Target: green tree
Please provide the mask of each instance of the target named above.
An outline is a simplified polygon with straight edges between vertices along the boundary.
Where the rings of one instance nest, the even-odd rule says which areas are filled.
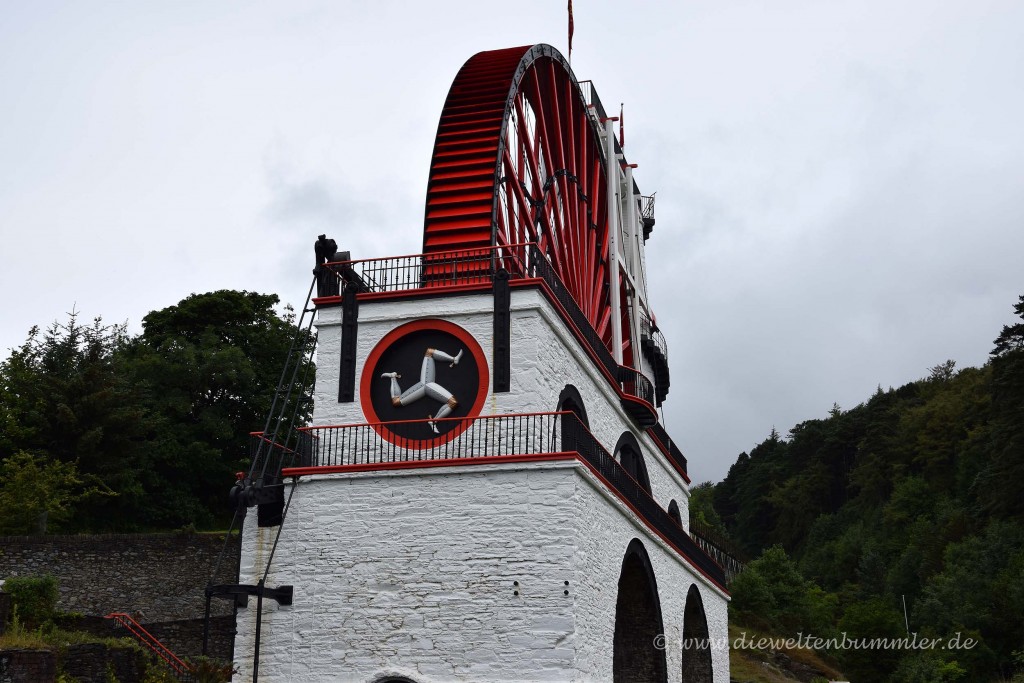
[[[247,468],[249,433],[263,429],[295,331],[293,317],[288,309],[282,318],[276,311],[278,296],[223,290],[191,296],[174,305],[148,314],[143,321],[144,331],[127,352],[129,369],[144,397],[143,403],[151,412],[163,416],[165,423],[154,443],[155,479],[160,482],[159,500],[154,503],[154,515],[162,524],[171,526],[198,519],[200,524],[229,512],[226,495],[235,472]],[[288,405],[286,412],[298,425],[308,422],[312,406],[302,401]],[[296,380],[312,381],[313,364],[303,361],[297,369]],[[300,353],[309,348],[310,340],[302,336],[298,349]]]
[[[227,496],[235,472],[247,466],[248,433],[263,428],[294,335],[293,316],[276,314],[277,296],[224,291],[190,296],[176,305],[146,315],[143,335],[130,339],[124,325],[80,324],[75,313],[42,333],[34,327],[25,343],[0,364],[0,464],[22,451],[31,455],[31,462],[20,456],[10,464],[24,477],[56,490],[54,481],[78,478],[94,487],[93,495],[65,496],[52,512],[64,531],[123,531],[223,524],[230,511]],[[309,419],[310,403],[298,401],[286,406],[286,417],[300,424]],[[312,363],[302,362],[296,379],[312,380]],[[311,340],[301,337],[300,352],[308,350]],[[114,495],[94,495],[101,490]]]
[[[128,342],[124,325],[104,325],[98,317],[91,325],[81,325],[73,312],[64,324],[55,323],[44,333],[33,327],[26,342],[0,365],[0,411],[8,428],[0,439],[0,460],[6,460],[22,450],[47,462],[61,462],[116,496],[90,496],[77,500],[65,526],[67,531],[129,529],[139,526],[130,515],[145,500],[141,474],[147,470],[148,456],[145,444],[154,420],[140,407],[140,395],[123,367],[121,355]]]
[[[759,558],[734,580],[732,612],[742,620],[759,620],[770,628],[782,628],[784,606],[800,605],[801,599],[785,591],[787,585],[805,593],[805,605],[796,614],[844,615],[834,627],[855,636],[880,637],[904,632],[903,598],[910,612],[910,628],[930,637],[950,638],[958,632],[979,642],[971,649],[939,653],[875,652],[839,653],[852,680],[928,681],[993,680],[1022,668],[1016,654],[1024,641],[1024,551],[1024,497],[1019,494],[1024,476],[1024,322],[1003,327],[985,367],[957,370],[951,360],[932,367],[928,377],[895,389],[879,390],[865,403],[845,412],[834,405],[826,419],[805,421],[792,429],[784,443],[775,434],[736,461],[725,480],[714,487],[713,503],[731,535],[752,547],[781,543],[803,573],[796,576],[773,548],[767,567]],[[1015,314],[1024,321],[1024,296],[1014,306]],[[819,581],[821,589],[802,581]]]
[[[837,605],[835,596],[828,594],[811,582],[804,579],[797,567],[781,546],[777,545],[764,551],[761,556],[747,564],[744,569],[733,581],[730,586],[732,597],[730,612],[740,623],[771,629],[794,635],[799,631],[821,635],[828,631],[834,621]]]
[[[836,628],[851,641],[871,641],[877,639],[893,639],[906,637],[903,619],[892,600],[880,597],[876,597],[865,601],[853,603],[847,607]],[[883,681],[896,670],[903,652],[893,648],[857,648],[849,647],[835,652],[842,665],[842,669],[853,681]]]
[[[911,614],[916,624],[948,637],[958,631],[971,631],[981,634],[984,647],[963,654],[964,661],[971,659],[973,673],[993,675],[1007,661],[1024,640],[1024,627],[1019,616],[1024,613],[1024,586],[1020,583],[1024,573],[1024,528],[1007,521],[995,520],[981,534],[969,536],[961,541],[945,546],[943,571],[930,578]]]
[[[1013,311],[1023,322],[1004,326],[991,353],[992,377],[992,405],[993,419],[991,431],[990,461],[977,478],[975,489],[982,507],[988,512],[1004,517],[1024,518],[1024,496],[1020,495],[1019,482],[1024,481],[1024,392],[1024,295],[1021,295]]]
[[[772,542],[777,512],[768,498],[773,488],[787,473],[787,445],[773,428],[768,438],[753,449],[749,455],[741,454],[730,470],[725,480],[716,486],[713,498],[717,509],[730,534],[747,554],[755,557]]]
[[[940,654],[933,651],[926,651],[912,654],[903,658],[890,679],[891,683],[958,683],[969,680],[967,670],[956,661],[946,661]]]
[[[691,525],[695,522],[722,535],[726,535],[726,529],[714,506],[714,493],[715,485],[710,482],[704,482],[691,488],[689,503],[689,514]]]
[[[59,531],[71,516],[74,504],[94,496],[113,495],[110,491],[100,484],[90,483],[80,477],[74,462],[66,463],[32,455],[22,450],[0,461],[0,534],[19,535],[38,533],[46,533],[48,529]]]

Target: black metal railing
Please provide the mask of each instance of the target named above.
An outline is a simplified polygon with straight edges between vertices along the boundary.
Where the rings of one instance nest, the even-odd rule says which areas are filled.
[[[582,336],[582,341],[590,350],[608,377],[623,393],[655,405],[654,387],[650,379],[634,369],[618,365],[611,352],[556,273],[547,258],[535,243],[383,258],[333,262],[324,267],[336,275],[345,286],[355,288],[357,292],[397,292],[442,287],[491,283],[498,272],[504,270],[513,279],[532,277],[540,278]]]
[[[639,482],[635,479],[604,449],[580,422],[575,430],[582,432],[578,436],[578,451],[601,475],[616,490],[633,506],[648,525],[663,536],[695,565],[711,578],[723,586],[727,583],[724,569],[702,549],[692,537],[686,533],[670,514],[657,503]]]
[[[607,117],[607,113],[603,105],[591,80],[584,80],[578,82],[586,105],[593,107],[595,114],[599,122]]]
[[[527,268],[527,252],[525,243],[511,246],[487,247],[382,258],[343,261],[327,263],[324,267],[334,274],[347,287],[354,287],[357,292],[395,292],[440,287],[487,284],[493,281],[495,274],[502,269],[506,271],[514,278],[523,278]]]
[[[581,335],[585,344],[592,352],[609,377],[615,382],[623,392],[631,396],[642,399],[654,405],[654,387],[649,378],[632,368],[618,365],[607,346],[579,307],[576,301],[563,284],[548,261],[540,252],[536,244],[530,243],[529,248],[529,261],[531,274],[542,279]]]
[[[655,196],[653,194],[649,196],[640,195],[640,215],[641,219],[654,218]]]
[[[560,413],[538,413],[534,414],[514,414],[473,418],[446,418],[434,420],[440,434],[432,437],[431,420],[411,420],[355,425],[301,428],[310,443],[311,464],[315,466],[330,466],[477,458],[559,452],[560,442]],[[428,438],[402,436],[410,432],[420,432]]]
[[[585,315],[572,295],[565,287],[551,265],[541,252],[536,244],[531,243],[529,247],[531,275],[543,280],[558,303],[568,315],[573,324],[583,337],[586,344],[591,350],[610,378],[617,382],[618,372],[618,365],[601,338]]]
[[[650,433],[662,447],[662,452],[667,455],[670,460],[674,461],[683,472],[687,472],[687,460],[675,443],[668,434],[663,425],[660,422],[648,428],[648,433]]]
[[[398,432],[419,428],[430,429],[428,420],[416,420],[354,425],[301,428],[308,435],[309,457],[298,451],[288,454],[297,462],[307,462],[314,466],[370,465],[403,462],[428,462],[442,460],[464,460],[471,462],[493,457],[567,452],[576,452],[625,500],[632,506],[651,528],[663,536],[704,573],[724,586],[726,578],[723,568],[704,551],[601,444],[574,413],[566,412],[514,414],[469,418],[447,418],[434,421],[442,434],[424,439],[399,436]]]
[[[591,117],[595,128],[602,136],[605,130],[604,124],[609,115],[600,98],[591,80],[578,81],[584,102]],[[613,138],[613,142],[616,156],[621,155],[623,151],[618,138]],[[601,145],[601,156],[605,157],[605,150],[604,145]]]
[[[624,393],[628,395],[647,402],[653,407],[655,404],[655,391],[654,386],[650,379],[636,369],[625,366],[618,366],[618,378],[620,382]]]
[[[649,379],[634,369],[618,365],[602,339],[535,243],[505,246],[329,263],[325,266],[346,285],[356,287],[359,292],[393,292],[459,285],[491,283],[498,270],[505,270],[513,278],[540,277],[566,313],[609,376],[626,393],[654,404],[653,386]]]
[[[644,242],[648,240],[652,232],[656,222],[654,215],[655,195],[647,196],[639,195],[639,202],[640,216]]]
[[[742,571],[748,559],[745,554],[741,551],[730,541],[712,528],[696,520],[690,520],[690,535],[700,548],[723,568],[727,582],[731,582],[734,577]]]
[[[640,314],[640,346],[647,360],[655,381],[655,390],[656,406],[660,406],[668,394],[670,383],[667,344],[663,335],[646,311],[642,310]]]
[[[660,354],[667,362],[668,356],[667,343],[663,334],[657,326],[653,322],[646,312],[641,312],[640,320],[641,336],[650,339]]]

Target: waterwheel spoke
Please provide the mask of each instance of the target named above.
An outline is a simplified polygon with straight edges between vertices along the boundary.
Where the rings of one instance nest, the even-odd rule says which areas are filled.
[[[552,185],[557,184],[557,178],[563,175],[559,172],[565,166],[555,159],[551,152],[552,139],[560,128],[557,122],[562,120],[557,101],[542,96],[540,78],[533,78],[531,85],[531,91],[538,106],[536,106],[539,153],[547,170],[545,187],[554,173],[556,178]],[[544,193],[542,208],[546,215],[549,210],[553,216],[552,248],[557,254],[557,262],[565,265],[563,271],[566,276],[563,282],[574,295],[578,292],[578,281],[573,275],[574,260],[569,245],[573,228],[566,221],[553,186]]]

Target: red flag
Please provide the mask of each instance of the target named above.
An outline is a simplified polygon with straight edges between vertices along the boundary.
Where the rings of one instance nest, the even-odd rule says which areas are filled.
[[[620,103],[620,108],[619,127],[620,125],[619,138],[620,148],[624,148],[624,103]]]
[[[573,14],[572,5],[572,0],[568,0],[568,50],[569,60],[571,61],[572,42],[574,30]]]

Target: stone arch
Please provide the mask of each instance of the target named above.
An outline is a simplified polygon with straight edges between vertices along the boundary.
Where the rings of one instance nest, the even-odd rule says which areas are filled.
[[[614,456],[619,463],[637,482],[647,493],[651,495],[651,485],[640,445],[636,438],[631,432],[627,431],[621,435],[615,447]]]
[[[682,528],[682,523],[681,514],[677,503],[674,499],[671,500],[667,511],[670,517]]]
[[[627,547],[620,572],[616,605],[613,650],[613,679],[615,683],[633,683],[640,681],[659,683],[667,681],[667,665],[665,656],[663,623],[655,576],[647,552],[639,539],[633,539]]]
[[[570,411],[576,414],[579,419],[585,426],[589,428],[589,421],[583,399],[577,388],[571,384],[567,384],[560,393],[557,406],[557,411]]]
[[[682,682],[687,683],[713,683],[712,656],[708,624],[700,593],[696,585],[691,585],[686,598],[684,616],[682,650]]]
[[[573,413],[578,420],[569,415],[562,416],[561,422],[562,438],[562,450],[568,452],[581,450],[585,441],[582,438],[581,425],[589,430],[589,423],[584,402],[577,388],[571,384],[567,384],[560,393],[556,411],[568,411]]]

